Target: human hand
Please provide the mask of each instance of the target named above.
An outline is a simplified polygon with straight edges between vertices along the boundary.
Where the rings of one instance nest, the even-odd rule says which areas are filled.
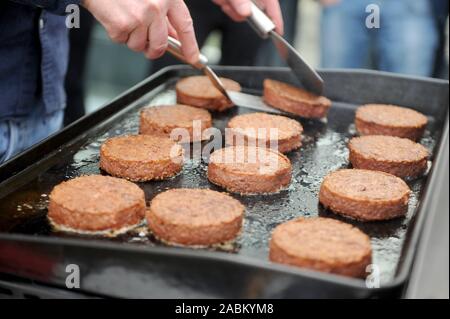
[[[213,0],[213,2],[220,6],[224,12],[234,20],[237,21],[243,21],[248,18],[251,14],[251,0]],[[282,35],[284,31],[283,19],[279,3],[279,0],[257,0],[256,3],[272,20],[276,26],[276,31]]]
[[[320,0],[320,4],[325,7],[336,5],[340,3],[342,1],[340,0]]]
[[[194,31],[192,19],[188,10],[183,0],[83,0],[82,5],[104,26],[109,36],[114,42],[126,44],[130,49],[140,52],[144,52],[145,56],[151,59],[157,58],[163,55],[167,48],[169,34],[179,39],[182,45],[182,52],[188,62],[193,63],[198,62],[199,50]]]

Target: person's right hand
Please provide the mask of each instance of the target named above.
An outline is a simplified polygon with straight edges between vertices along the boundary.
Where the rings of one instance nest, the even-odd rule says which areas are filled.
[[[251,0],[213,0],[213,2],[220,6],[225,13],[231,18],[236,21],[243,21],[247,19],[251,14]],[[265,11],[266,13],[272,20],[276,26],[276,31],[282,35],[284,31],[284,26],[282,14],[279,2],[279,0],[255,0],[255,4],[261,9]]]
[[[342,1],[340,0],[320,0],[321,5],[325,7],[333,6],[338,4]]]
[[[182,45],[182,51],[187,61],[193,63],[198,61],[199,51],[194,31],[192,19],[188,10],[183,0],[83,0],[82,4],[105,28],[112,40],[119,43],[126,43],[129,48],[135,51],[144,52],[146,56],[151,59],[157,58],[163,55],[167,48],[168,37],[169,33],[179,39]]]

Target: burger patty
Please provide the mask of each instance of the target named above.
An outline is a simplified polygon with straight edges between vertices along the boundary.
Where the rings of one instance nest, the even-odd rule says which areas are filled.
[[[173,105],[155,106],[142,109],[140,115],[140,134],[148,135],[169,137],[177,142],[195,142],[205,139],[203,134],[204,130],[212,127],[212,118],[209,111],[189,106],[177,104],[178,105]],[[177,129],[181,129],[185,130],[186,135],[179,135],[177,131],[173,131]]]
[[[264,98],[265,102],[274,107],[290,113],[298,115],[305,118],[323,118],[327,116],[328,111],[331,106],[331,101],[323,96],[318,96],[304,90],[285,83],[269,79],[264,80]]]
[[[356,112],[355,123],[357,131],[361,135],[382,135],[395,136],[403,138],[408,138],[415,141],[419,140],[423,135],[428,122],[428,120],[426,116],[414,110],[402,107],[392,105],[372,104],[368,104],[358,108]]]
[[[209,181],[228,190],[228,191],[243,194],[255,194],[274,193],[289,185],[291,180],[292,170],[291,164],[288,158],[279,152],[265,148],[249,146],[231,146],[215,151],[209,159],[208,174]]]
[[[333,219],[325,218],[299,218],[279,225],[273,232],[270,244],[270,250],[269,257],[271,261],[310,269],[352,277],[364,277],[366,274],[366,267],[371,264],[372,254],[371,242],[369,237],[358,229],[348,224]]]
[[[303,128],[299,122],[283,116],[271,115],[264,113],[252,113],[250,114],[240,115],[233,118],[229,121],[226,139],[227,145],[249,145],[267,147],[271,147],[275,141],[278,146],[278,151],[282,153],[286,153],[299,148],[301,144]]]
[[[241,203],[227,194],[204,189],[173,189],[164,192],[158,195],[152,200],[150,208],[147,212],[146,216],[149,228],[155,236],[165,242],[171,244],[187,246],[208,246],[228,242],[236,238],[241,231],[245,209]]]
[[[206,109],[213,111],[223,111],[234,106],[232,102],[227,99],[219,90],[215,88],[210,79],[206,76],[192,76],[180,80],[176,85],[177,103],[189,105]],[[224,78],[220,78],[226,90],[235,91],[240,91],[241,87],[238,83],[232,80]]]
[[[358,169],[342,169],[334,172],[325,177],[320,190],[319,199],[323,206],[338,214],[348,217],[363,221],[372,221],[387,220],[403,216],[407,213],[410,190],[407,184],[401,179],[393,175],[382,172]]]
[[[146,207],[144,192],[136,185],[125,180],[112,177],[97,175],[84,176],[73,179],[55,186],[50,195],[50,200],[48,210],[48,217],[51,223],[57,230],[90,234],[116,235],[125,232],[140,223],[144,219]]]
[[[402,178],[414,178],[423,175],[427,168],[427,162],[429,155],[428,150],[423,146],[408,139],[389,136],[373,135],[354,138],[350,141],[349,146],[350,154],[349,158],[354,168],[381,171],[395,175]]]
[[[109,139],[101,146],[100,153],[100,168],[114,176],[125,178],[132,181],[140,181],[161,180],[176,175],[182,170],[183,164],[183,150],[181,146],[166,137],[161,137],[145,135],[136,135],[132,136],[126,136],[116,137]]]

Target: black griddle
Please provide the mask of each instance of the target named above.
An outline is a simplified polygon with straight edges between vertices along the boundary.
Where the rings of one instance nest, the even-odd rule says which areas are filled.
[[[0,272],[26,278],[57,287],[65,287],[66,265],[77,264],[81,271],[81,292],[103,296],[157,298],[161,297],[188,298],[194,297],[263,298],[342,297],[362,298],[399,296],[408,279],[420,232],[430,206],[430,194],[436,191],[433,187],[442,172],[433,170],[448,140],[448,82],[444,81],[414,78],[367,71],[326,71],[321,73],[327,85],[325,95],[334,101],[327,121],[299,119],[305,128],[303,148],[288,155],[293,165],[293,180],[291,186],[277,194],[261,196],[234,196],[247,207],[243,233],[234,244],[201,250],[167,247],[148,234],[145,227],[114,239],[71,235],[53,232],[46,219],[48,195],[53,187],[64,180],[87,174],[101,174],[98,167],[100,145],[109,137],[137,133],[139,110],[146,105],[170,104],[175,102],[174,85],[179,78],[195,74],[189,67],[169,67],[128,91],[98,111],[87,116],[23,154],[0,166]],[[355,107],[365,103],[381,103],[403,105],[419,110],[429,117],[430,123],[422,142],[431,152],[430,169],[426,176],[407,182],[413,191],[407,217],[386,222],[362,223],[341,218],[320,207],[317,197],[323,176],[334,170],[348,167],[348,153],[346,145],[355,132],[353,124]],[[374,263],[379,267],[381,288],[369,289],[364,280],[353,279],[275,264],[268,261],[268,244],[271,232],[278,224],[300,216],[321,216],[340,219],[353,224],[371,237],[374,251]],[[148,202],[160,192],[177,187],[221,189],[209,183],[206,177],[207,168],[206,159],[190,158],[180,175],[166,181],[137,184],[145,191]],[[241,83],[245,91],[255,94],[261,94],[263,78],[271,78],[295,84],[295,80],[287,68],[246,68],[222,67],[216,69],[219,75],[231,78]],[[233,116],[254,111],[236,108],[225,113],[214,113],[214,126],[223,130],[228,120]]]

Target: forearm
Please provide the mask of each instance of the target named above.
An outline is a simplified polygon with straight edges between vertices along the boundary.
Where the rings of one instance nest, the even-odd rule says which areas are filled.
[[[42,8],[48,11],[56,14],[63,15],[66,13],[66,9],[68,5],[73,4],[80,4],[82,0],[10,0],[10,1],[26,5],[38,7]]]

